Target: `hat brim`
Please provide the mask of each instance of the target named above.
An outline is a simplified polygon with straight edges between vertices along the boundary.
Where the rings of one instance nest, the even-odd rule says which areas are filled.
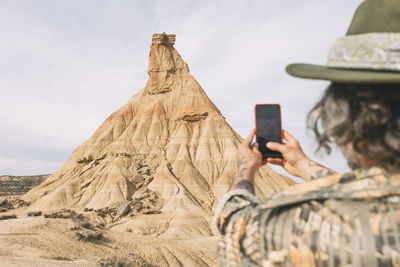
[[[316,65],[308,64],[291,64],[286,67],[286,72],[295,77],[312,79],[327,80],[334,82],[343,83],[400,83],[400,72],[388,71],[365,70],[355,69],[348,69],[332,68],[325,66]]]

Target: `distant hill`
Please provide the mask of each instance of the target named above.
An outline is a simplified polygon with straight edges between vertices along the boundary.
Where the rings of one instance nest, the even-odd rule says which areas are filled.
[[[21,195],[27,192],[34,187],[40,184],[45,180],[46,180],[49,175],[50,174],[45,174],[47,175],[24,176],[12,176],[6,175],[0,176],[0,196],[4,196]]]

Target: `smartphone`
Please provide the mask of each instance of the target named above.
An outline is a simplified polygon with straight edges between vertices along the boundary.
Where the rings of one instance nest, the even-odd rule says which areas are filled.
[[[255,107],[256,136],[257,143],[259,144],[259,149],[262,154],[263,159],[270,158],[282,158],[282,154],[280,152],[274,151],[267,149],[266,144],[271,141],[274,142],[282,143],[282,136],[281,109],[279,104],[257,104]]]

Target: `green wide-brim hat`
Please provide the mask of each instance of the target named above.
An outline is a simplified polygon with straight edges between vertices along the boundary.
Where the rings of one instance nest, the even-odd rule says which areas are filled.
[[[296,77],[313,79],[328,80],[341,83],[400,83],[400,0],[366,0],[360,5],[356,11],[351,24],[346,35],[338,39],[329,53],[327,66],[307,64],[301,64],[297,63],[287,66],[286,71],[291,75]]]

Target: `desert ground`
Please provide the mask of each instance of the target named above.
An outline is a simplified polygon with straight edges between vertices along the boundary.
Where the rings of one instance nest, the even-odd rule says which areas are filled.
[[[148,214],[138,215],[136,219],[141,222],[141,226],[135,225],[131,217],[112,223],[110,214],[100,215],[93,211],[85,212],[77,210],[62,210],[52,213],[44,213],[39,216],[28,216],[25,206],[0,213],[0,217],[14,214],[18,217],[0,221],[0,266],[216,266],[215,244],[216,236],[205,238],[194,238],[189,235],[188,239],[163,238],[162,235],[169,226],[157,224],[160,215],[170,220],[174,217],[166,214]],[[194,225],[198,223],[196,218],[190,217],[181,217],[182,223],[190,223]],[[51,216],[60,218],[49,218]]]

